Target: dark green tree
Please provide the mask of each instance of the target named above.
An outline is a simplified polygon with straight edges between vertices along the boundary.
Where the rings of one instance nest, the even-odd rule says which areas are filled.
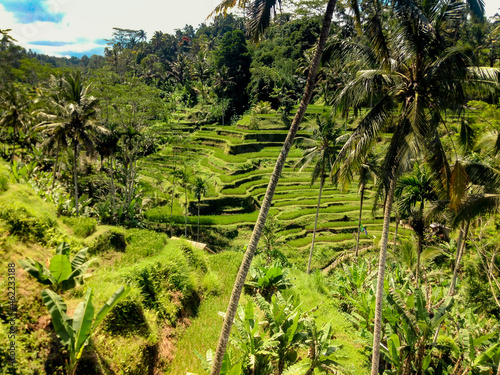
[[[232,81],[232,85],[221,85],[215,88],[216,95],[221,99],[230,99],[230,107],[225,116],[230,118],[235,114],[242,114],[248,107],[248,97],[246,89],[251,77],[250,73],[251,55],[248,49],[244,35],[241,30],[234,30],[234,31],[226,33],[214,55],[214,68],[221,72],[224,71],[224,79]]]

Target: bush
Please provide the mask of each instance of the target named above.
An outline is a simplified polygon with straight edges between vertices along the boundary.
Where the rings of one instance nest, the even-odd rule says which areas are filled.
[[[0,196],[0,218],[4,220],[8,226],[10,233],[18,235],[22,240],[37,241],[44,243],[48,240],[47,235],[48,230],[57,226],[56,215],[53,206],[45,202],[26,186],[22,185],[18,185],[10,189]]]
[[[164,249],[160,254],[153,257],[144,259],[140,262],[121,271],[122,276],[126,281],[135,285],[140,289],[143,297],[145,306],[156,311],[161,319],[167,319],[171,324],[175,323],[176,319],[184,304],[195,294],[196,286],[196,277],[191,268],[188,261],[179,246],[176,247],[172,246]]]
[[[126,231],[125,239],[127,246],[126,251],[131,261],[136,261],[159,253],[166,245],[169,237],[163,233],[159,233],[154,231],[141,229],[130,229]]]
[[[78,237],[85,238],[89,236],[95,232],[97,227],[97,222],[95,219],[86,217],[63,217],[63,221],[66,225],[70,226],[74,233]]]
[[[0,159],[0,193],[5,191],[8,189],[9,175],[9,170],[7,164],[2,160],[4,159]]]
[[[114,228],[105,232],[96,238],[93,243],[89,247],[89,254],[96,254],[108,252],[110,251],[125,252],[126,246],[127,246],[125,238],[125,229]]]
[[[183,243],[180,247],[184,254],[190,266],[201,271],[205,274],[208,270],[207,257],[204,251],[200,249],[190,245],[187,243]]]

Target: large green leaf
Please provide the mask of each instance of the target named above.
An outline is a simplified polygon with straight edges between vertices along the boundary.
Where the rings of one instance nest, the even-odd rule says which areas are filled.
[[[113,294],[99,311],[96,316],[92,329],[95,329],[98,325],[104,318],[109,311],[118,303],[127,296],[130,291],[130,286],[126,285],[121,287]]]
[[[500,352],[500,343],[497,343],[484,352],[482,353],[475,359],[474,364],[476,366],[483,365],[487,364],[490,360]]]
[[[72,269],[74,270],[76,269],[85,263],[87,256],[88,248],[84,248],[78,252],[72,260],[71,263]]]
[[[56,331],[56,333],[60,338],[63,345],[67,347],[69,346],[71,339],[74,335],[73,329],[69,323],[70,319],[66,313],[67,307],[62,298],[54,292],[48,289],[44,289],[41,293],[42,299],[44,303],[47,307],[52,318],[52,322]]]
[[[63,242],[57,247],[56,251],[56,255],[66,255],[69,259],[70,251],[70,247],[68,243],[64,242]]]
[[[56,254],[51,260],[50,264],[49,269],[57,285],[63,281],[67,279],[72,272],[71,264],[67,255],[60,254]]]
[[[74,312],[73,317],[72,328],[75,333],[74,346],[75,344],[74,350],[77,355],[76,359],[79,358],[87,340],[91,333],[92,329],[92,323],[94,316],[94,308],[92,304],[92,290],[93,289],[89,288],[86,293],[84,301],[79,304]]]
[[[68,290],[73,288],[76,286],[83,284],[83,280],[86,274],[87,269],[94,260],[94,258],[80,265],[76,268],[73,268],[73,270],[66,280],[63,280],[61,284],[63,290]],[[91,276],[89,273],[87,276]]]
[[[19,263],[24,270],[37,279],[37,281],[44,285],[51,285],[56,283],[55,280],[49,270],[40,263],[31,259],[26,259],[24,260],[20,260]]]

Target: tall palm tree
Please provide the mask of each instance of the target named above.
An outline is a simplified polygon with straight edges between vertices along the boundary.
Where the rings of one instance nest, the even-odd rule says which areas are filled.
[[[54,136],[57,134],[65,133],[72,146],[74,156],[73,161],[73,173],[76,216],[79,216],[78,190],[78,176],[77,169],[80,147],[82,145],[90,155],[94,152],[94,136],[96,132],[106,132],[106,130],[97,123],[98,105],[98,100],[91,93],[92,87],[84,82],[81,72],[77,71],[67,74],[59,80],[58,91],[54,93],[46,98],[46,109],[40,112],[41,116],[45,121],[38,125],[38,129],[45,133]]]
[[[15,157],[16,145],[21,143],[20,140],[22,132],[26,133],[30,126],[32,119],[30,108],[30,102],[26,93],[22,87],[17,87],[9,83],[3,91],[0,96],[0,123],[0,128],[4,128],[8,131],[12,128],[12,140],[13,144],[11,156],[12,161]]]
[[[190,177],[188,173],[187,168],[185,168],[182,170],[177,171],[177,177],[181,186],[184,188],[185,196],[184,208],[185,226],[185,238],[187,238],[187,225],[188,203],[188,189]]]
[[[200,177],[196,177],[191,187],[191,189],[194,194],[196,198],[198,203],[197,206],[198,225],[197,232],[197,240],[199,243],[200,225],[200,211],[201,197],[206,195],[208,192],[208,187],[207,183],[204,179]]]
[[[278,158],[262,203],[258,218],[248,245],[233,288],[216,351],[211,372],[212,375],[219,375],[237,308],[242,289],[260,238],[271,204],[272,199],[284,166],[287,157],[297,132],[313,93],[317,73],[324,48],[330,29],[333,12],[335,8],[337,0],[329,0],[327,4],[323,21],[314,57],[312,61],[301,102],[290,128],[282,149]],[[224,0],[214,12],[218,13],[226,12],[229,7],[236,5],[236,1],[228,0]],[[270,4],[271,6],[263,5],[263,10],[270,11],[273,6],[277,4],[276,0],[272,0],[262,1],[256,0],[255,3]],[[238,5],[246,5],[246,0],[239,0]]]
[[[295,167],[300,167],[299,172],[315,162],[311,177],[311,186],[319,177],[320,181],[319,193],[314,225],[311,247],[308,260],[307,269],[307,274],[309,274],[314,247],[322,192],[327,175],[331,172],[333,163],[347,136],[341,136],[342,132],[340,128],[336,128],[331,113],[325,113],[316,117],[316,126],[314,130],[312,139],[313,145],[305,150],[305,155],[296,163]]]
[[[425,166],[421,167],[416,163],[412,174],[404,176],[398,179],[395,195],[399,198],[399,212],[409,217],[410,225],[417,234],[417,256],[416,275],[415,275],[417,286],[419,285],[420,271],[420,261],[423,245],[425,225],[424,218],[424,205],[425,201],[432,201],[438,198],[432,187],[432,175]],[[419,203],[418,211],[414,211],[413,208]]]
[[[470,49],[448,45],[444,37],[447,25],[452,24],[458,12],[465,12],[465,4],[458,3],[449,8],[437,0],[420,5],[415,2],[398,0],[394,4],[395,29],[388,33],[371,34],[371,43],[376,49],[369,55],[380,62],[375,68],[363,70],[340,92],[336,102],[340,108],[355,107],[371,97],[372,92],[376,93],[377,102],[361,120],[340,154],[339,162],[349,163],[360,159],[371,147],[381,129],[391,120],[393,112],[397,113],[396,129],[389,143],[381,171],[385,193],[384,222],[380,246],[379,268],[378,273],[371,375],[377,375],[379,368],[382,316],[383,289],[390,218],[396,183],[401,168],[412,154],[423,154],[427,163],[436,176],[437,184],[441,191],[448,192],[451,174],[445,151],[438,132],[439,125],[443,123],[442,110],[457,108],[465,104],[467,83],[492,82],[496,79],[496,70],[472,67]],[[353,46],[351,52],[361,57],[363,50]]]

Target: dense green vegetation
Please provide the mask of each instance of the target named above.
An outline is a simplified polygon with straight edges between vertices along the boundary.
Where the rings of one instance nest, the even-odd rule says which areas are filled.
[[[148,40],[143,30],[115,29],[103,56],[65,59],[33,54],[18,47],[6,29],[0,32],[0,259],[14,271],[18,314],[15,324],[16,367],[19,374],[178,374],[211,372],[229,374],[369,374],[439,374],[500,374],[500,182],[499,19],[481,18],[480,3],[401,1],[382,3],[372,1],[337,3],[321,61],[316,47],[325,23],[310,2],[296,2],[292,12],[267,18],[275,2],[252,2],[246,21],[234,15],[218,15],[197,29],[187,26],[172,35],[158,31]],[[0,297],[0,373],[9,374],[12,311],[7,292]],[[277,178],[277,158],[290,131],[297,131]],[[311,97],[299,103],[308,76],[315,85]],[[235,298],[233,283],[245,291],[233,310],[229,301]],[[231,313],[235,314],[233,329],[223,334]],[[307,106],[299,125],[291,116]],[[10,279],[1,277],[0,286],[7,291]],[[231,5],[224,1],[215,12],[223,12]],[[218,341],[219,336],[230,340],[227,348]],[[271,201],[268,186],[276,187]]]

